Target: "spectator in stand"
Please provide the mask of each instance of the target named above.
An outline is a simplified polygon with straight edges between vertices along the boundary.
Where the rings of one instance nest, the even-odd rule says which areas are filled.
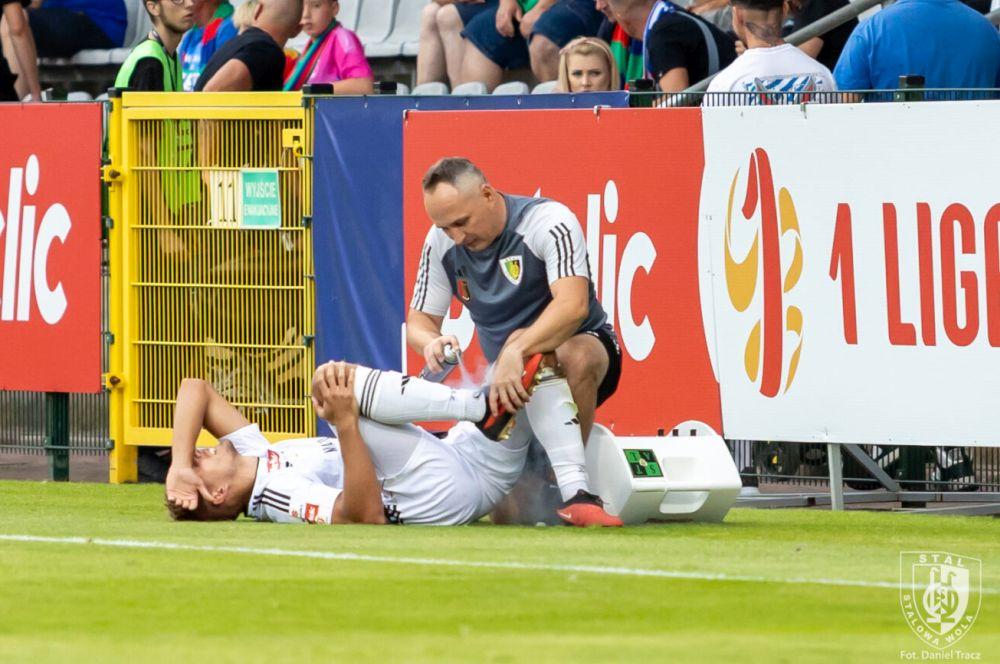
[[[642,40],[644,47],[644,69],[646,77],[653,79],[664,92],[679,92],[728,66],[736,57],[735,40],[704,19],[684,10],[665,0],[608,0],[618,22],[632,38]]]
[[[812,93],[836,91],[836,85],[829,69],[795,46],[785,43],[781,35],[786,16],[786,0],[733,0],[733,26],[737,35],[746,46],[746,51],[727,67],[716,75],[709,86],[703,105],[720,105],[710,93],[737,92],[755,92],[767,94],[722,99],[725,104],[796,103],[812,100]]]
[[[0,57],[0,102],[25,100],[40,101],[40,89],[38,73],[36,48],[23,7],[27,0],[0,0],[0,33],[3,45],[3,53]]]
[[[616,62],[608,44],[602,40],[594,37],[579,37],[568,44],[560,51],[558,84],[556,88],[556,92],[572,93],[620,90],[620,80]]]
[[[183,92],[181,67],[178,52],[182,37],[194,24],[193,8],[196,4],[195,0],[145,0],[145,7],[155,27],[131,52],[119,70],[114,87],[140,91],[154,91]]]
[[[417,64],[416,81],[417,85],[429,82],[450,82],[452,87],[461,83],[462,64],[466,41],[462,34],[463,29],[476,15],[490,9],[495,9],[499,0],[434,0],[426,5],[422,13]]]
[[[299,32],[299,23],[302,12],[302,0],[261,0],[254,12],[253,25],[235,38],[225,43],[210,60],[198,80],[195,90],[208,92],[231,91],[279,91],[283,89],[285,64],[284,44]]]
[[[829,69],[833,70],[848,38],[858,24],[858,19],[852,19],[843,24],[818,37],[813,38],[799,45],[800,49]],[[849,4],[849,0],[789,0],[791,15],[790,33],[797,31]]]
[[[291,73],[285,80],[284,90],[300,90],[305,83],[334,83],[334,94],[356,95],[369,94],[373,91],[373,73],[364,53],[364,48],[356,34],[343,26],[335,19],[339,9],[339,0],[304,0],[301,24],[303,30],[310,36],[310,40]]]
[[[699,16],[711,23],[724,32],[733,33],[732,14],[732,6],[729,0],[696,0],[686,8],[690,12]]]
[[[122,47],[127,25],[127,13],[124,0],[43,0],[32,0],[28,13],[30,26],[33,33],[39,56],[68,58],[85,49],[108,49]]]
[[[237,34],[241,34],[247,29],[252,27],[254,13],[259,3],[259,0],[247,0],[235,8],[232,18],[233,25],[237,30]]]
[[[957,0],[899,0],[858,25],[849,38],[834,70],[837,85],[844,90],[897,89],[899,77],[905,75],[923,75],[927,88],[1000,88],[1000,34],[984,17]]]
[[[627,89],[629,81],[644,78],[643,59],[643,48],[641,40],[631,38],[621,26],[617,24],[608,4],[608,0],[596,0],[595,5],[597,10],[605,16],[597,36],[609,45],[618,69],[620,81],[620,89]]]
[[[178,50],[183,78],[183,90],[193,91],[199,78],[207,63],[222,44],[233,38],[239,33],[233,21],[234,8],[228,0],[195,0],[194,11],[194,27],[184,34]]]
[[[601,15],[594,6],[594,0],[500,0],[498,6],[479,14],[468,23],[462,34],[468,40],[463,59],[461,81],[483,81],[490,91],[500,83],[504,71],[522,68],[530,64],[534,76],[540,81],[556,80],[558,73],[559,49],[577,36],[595,36],[601,24]]]

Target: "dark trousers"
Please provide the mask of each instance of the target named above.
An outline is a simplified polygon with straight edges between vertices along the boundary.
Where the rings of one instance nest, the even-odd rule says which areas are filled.
[[[76,12],[65,8],[42,8],[28,10],[29,21],[39,57],[71,57],[81,50],[88,49],[107,49],[114,48],[114,44],[99,26],[85,14]]]

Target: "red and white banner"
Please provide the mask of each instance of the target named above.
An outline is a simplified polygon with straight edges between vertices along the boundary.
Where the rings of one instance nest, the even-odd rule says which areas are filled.
[[[709,108],[703,112],[706,164],[701,194],[701,264],[714,278],[702,282],[703,302],[714,302],[715,324],[707,328],[721,385],[724,428],[727,437],[779,440],[974,445],[996,445],[1000,439],[1000,256],[1000,194],[989,184],[1000,168],[1000,152],[982,134],[1000,115],[1000,103],[953,103],[789,106],[760,108]]]
[[[58,392],[96,392],[100,390],[101,312],[100,269],[101,204],[100,200],[101,110],[100,104],[34,105],[0,105],[0,201],[0,389]]]
[[[599,111],[410,112],[404,128],[404,172],[405,269],[408,301],[412,291],[423,240],[431,223],[423,208],[420,180],[428,168],[443,156],[463,155],[476,163],[499,190],[514,194],[544,196],[564,203],[575,212],[585,232],[596,290],[618,333],[625,356],[619,391],[598,412],[598,420],[621,434],[638,435],[669,431],[685,420],[698,420],[720,430],[719,388],[712,371],[704,331],[698,283],[697,218],[703,154],[700,111],[693,109],[671,111],[669,124],[662,114],[641,110],[603,110]],[[456,300],[445,328],[474,351],[466,354],[466,362],[481,360],[469,316]],[[411,370],[422,366],[422,358],[411,352],[406,361]]]

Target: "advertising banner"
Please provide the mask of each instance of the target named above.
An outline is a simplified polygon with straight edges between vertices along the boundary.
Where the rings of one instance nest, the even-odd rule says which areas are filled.
[[[405,96],[337,97],[317,100],[315,129],[313,230],[316,270],[317,362],[346,358],[366,365],[386,369],[399,369],[403,358],[398,334],[405,317],[403,257],[403,211],[402,135],[404,114],[414,109],[448,110],[497,109],[624,107],[628,105],[627,92],[576,95],[480,96],[411,97]]]
[[[98,392],[101,388],[101,203],[100,198],[101,108],[99,104],[0,105],[0,189],[5,195],[0,202],[0,389],[57,392]]]
[[[982,130],[1000,110],[1000,102],[782,106],[755,109],[709,108],[703,112],[706,163],[701,195],[699,255],[703,271],[714,276],[702,281],[702,303],[714,303],[715,322],[706,328],[721,386],[724,429],[727,437],[771,440],[950,445],[997,444],[1000,425],[1000,255],[1000,196],[986,184],[1000,166],[1000,153],[984,141]]]
[[[477,164],[494,186],[504,193],[541,196],[562,202],[575,213],[585,233],[591,273],[599,299],[617,330],[625,360],[619,390],[598,412],[597,418],[620,435],[666,434],[685,420],[698,420],[720,430],[719,388],[710,366],[698,280],[697,239],[698,199],[704,155],[699,109],[680,109],[664,111],[601,109],[597,111],[437,112],[410,112],[404,126],[404,172],[405,265],[407,304],[413,291],[422,246],[431,223],[423,207],[421,178],[432,163],[445,156],[463,155]],[[482,367],[486,362],[479,353],[471,317],[456,299],[444,327],[462,341],[466,365]],[[411,351],[406,358],[411,373],[419,370],[423,359]]]

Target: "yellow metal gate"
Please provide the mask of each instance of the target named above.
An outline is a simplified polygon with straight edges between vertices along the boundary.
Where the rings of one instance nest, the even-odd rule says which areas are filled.
[[[170,445],[175,392],[182,378],[190,376],[208,379],[272,440],[313,434],[315,423],[307,397],[313,364],[314,304],[311,233],[311,118],[298,93],[223,94],[127,93],[113,100],[109,126],[109,161],[103,175],[110,186],[112,289],[111,305],[112,351],[107,383],[111,390],[112,482],[135,481],[135,445]],[[280,224],[274,228],[247,227],[255,213],[274,216],[276,206],[247,202],[242,183],[251,179],[279,186],[261,185],[280,209]]]

